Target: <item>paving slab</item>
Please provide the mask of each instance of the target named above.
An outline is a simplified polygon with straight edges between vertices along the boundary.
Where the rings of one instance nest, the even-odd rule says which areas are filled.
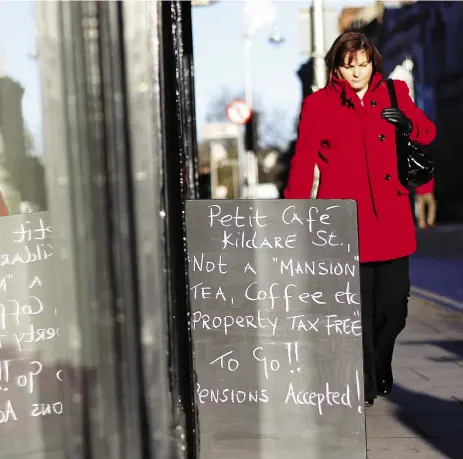
[[[369,441],[368,455],[368,459],[439,459],[451,457],[454,458],[461,457],[461,443],[453,442],[447,442],[440,447],[435,447],[423,439],[417,438],[374,438]],[[445,450],[448,454],[443,454],[441,450]]]
[[[372,408],[367,409],[367,437],[368,459],[463,459],[463,314],[417,297],[412,297],[410,301],[408,322],[398,341],[393,364],[395,383],[392,393],[387,397],[379,398]]]

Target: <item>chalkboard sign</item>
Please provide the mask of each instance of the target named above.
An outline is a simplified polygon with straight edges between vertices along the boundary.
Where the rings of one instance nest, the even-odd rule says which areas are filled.
[[[66,364],[66,348],[63,344],[63,337],[67,336],[66,324],[66,304],[51,304],[52,291],[58,288],[60,280],[56,276],[56,270],[52,269],[52,263],[56,259],[52,242],[52,232],[47,212],[5,217],[0,220],[0,443],[0,458],[32,457],[37,458],[63,458],[65,453],[62,449],[64,420],[67,407],[62,394],[64,381],[68,384],[72,373]]]
[[[352,201],[330,200],[206,200],[187,202],[187,235],[192,331],[197,379],[196,398],[199,413],[200,459],[303,459],[360,459],[366,457],[361,335],[356,203]]]

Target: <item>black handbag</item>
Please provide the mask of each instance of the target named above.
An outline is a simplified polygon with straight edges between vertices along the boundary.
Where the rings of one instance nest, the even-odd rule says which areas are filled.
[[[433,161],[428,157],[416,143],[410,141],[409,136],[403,134],[397,131],[396,134],[396,143],[399,180],[403,186],[410,190],[429,182],[434,176],[435,168]],[[392,79],[386,79],[392,108],[398,108],[397,98],[394,85]]]

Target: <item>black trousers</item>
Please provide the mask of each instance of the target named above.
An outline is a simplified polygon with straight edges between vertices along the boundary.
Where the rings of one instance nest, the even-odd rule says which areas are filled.
[[[376,381],[378,376],[392,376],[391,367],[394,347],[396,339],[405,326],[408,310],[408,299],[410,292],[409,263],[409,256],[398,259],[383,262],[361,263],[360,268],[360,277],[361,297],[364,368],[365,398],[372,399],[377,396]]]

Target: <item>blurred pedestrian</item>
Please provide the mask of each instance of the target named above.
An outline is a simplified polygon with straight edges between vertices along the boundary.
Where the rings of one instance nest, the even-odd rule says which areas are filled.
[[[385,395],[391,391],[393,383],[392,358],[396,338],[405,326],[410,289],[409,270],[409,257],[416,249],[415,229],[407,189],[399,182],[395,141],[396,131],[418,144],[427,145],[435,139],[435,126],[411,100],[406,82],[394,80],[399,109],[392,108],[387,86],[382,74],[382,59],[380,53],[362,33],[348,32],[338,37],[326,57],[329,76],[324,88],[304,99],[295,154],[292,160],[288,182],[285,192],[286,199],[305,199],[311,196],[315,165],[320,173],[317,197],[323,199],[352,199],[357,202],[358,210],[362,323],[364,362],[365,398],[366,406],[371,406],[378,394]]]
[[[434,226],[435,223],[437,206],[434,194],[434,181],[432,181],[427,184],[420,187],[420,193],[415,195],[415,207],[416,223],[419,229],[423,229]]]

